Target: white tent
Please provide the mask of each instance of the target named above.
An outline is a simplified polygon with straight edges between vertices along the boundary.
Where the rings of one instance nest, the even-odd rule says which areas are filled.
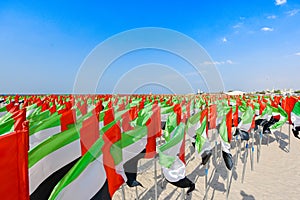
[[[228,95],[241,95],[245,94],[245,92],[239,91],[232,91],[230,92],[225,93]]]

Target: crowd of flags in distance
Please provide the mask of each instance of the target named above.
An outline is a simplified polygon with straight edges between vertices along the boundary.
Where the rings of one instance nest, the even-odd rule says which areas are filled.
[[[0,179],[1,183],[0,192],[1,199],[111,199],[117,190],[124,184],[133,187],[143,186],[143,179],[138,177],[137,168],[140,159],[158,159],[165,179],[172,185],[182,188],[188,188],[187,193],[193,192],[195,185],[186,175],[186,166],[185,153],[186,145],[191,144],[195,149],[195,153],[202,160],[200,164],[205,165],[210,159],[214,145],[209,139],[208,130],[215,130],[221,142],[222,157],[228,170],[233,169],[233,159],[230,150],[230,143],[235,136],[245,141],[249,140],[250,130],[255,130],[259,126],[263,127],[263,134],[271,134],[275,130],[288,123],[293,126],[292,130],[295,137],[299,138],[300,124],[300,98],[295,96],[255,95],[229,96],[224,94],[205,94],[201,95],[7,95],[0,96]],[[185,143],[188,139],[192,143]]]

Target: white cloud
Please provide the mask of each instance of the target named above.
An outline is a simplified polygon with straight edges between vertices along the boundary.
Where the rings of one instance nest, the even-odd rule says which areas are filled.
[[[293,9],[295,10],[291,10],[285,13],[289,16],[293,16],[297,14],[300,10],[300,9]]]
[[[203,65],[219,65],[230,64],[231,65],[235,63],[231,60],[229,59],[225,61],[207,61],[203,62]]]
[[[269,27],[263,27],[262,29],[261,27],[261,31],[270,32],[274,31],[274,29]]]
[[[241,23],[238,23],[232,27],[235,29],[239,28],[244,24],[240,22]]]
[[[300,56],[300,52],[298,52],[293,55]]]
[[[288,2],[286,1],[288,0],[275,0],[275,5],[282,5]]]
[[[275,15],[271,15],[266,17],[268,18],[266,19],[276,19],[278,17]]]
[[[217,61],[205,61],[204,60],[203,65],[218,65],[221,63]]]
[[[225,36],[222,40],[222,42],[226,43],[228,41],[226,37]]]
[[[229,64],[233,64],[233,61],[229,60],[227,60],[226,63]]]

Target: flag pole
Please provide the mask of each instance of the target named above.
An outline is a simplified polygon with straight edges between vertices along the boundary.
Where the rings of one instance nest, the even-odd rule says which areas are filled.
[[[221,158],[219,159],[222,159],[223,157],[223,162],[227,173],[226,188],[226,200],[228,200],[229,192],[229,183],[230,175],[229,177],[230,169],[229,171],[226,167],[226,164],[224,159],[222,154],[221,153]]]
[[[185,193],[184,195],[185,191],[183,187],[181,193],[181,200],[184,200],[185,198]]]
[[[289,141],[288,148],[288,152],[290,152],[290,142],[291,144],[290,135],[291,129],[291,125],[289,123]]]
[[[241,142],[242,144],[241,138],[240,138],[237,136],[236,136],[238,140],[237,154],[236,165],[237,166],[239,158],[241,151]]]
[[[282,133],[282,127],[280,127],[280,134],[278,136],[278,142],[280,148],[281,143],[282,135],[281,131]]]
[[[226,200],[228,200],[229,194],[229,183],[230,175],[229,177],[230,172],[231,171],[227,169],[227,187],[226,196]]]
[[[238,142],[238,136],[236,136],[235,139],[235,146],[236,150],[235,157],[235,161],[234,166],[237,166],[238,161],[239,147],[239,142],[238,144],[239,140]]]
[[[158,193],[157,184],[157,168],[156,157],[154,157],[154,172],[155,186],[155,198],[153,199],[157,200]]]
[[[252,138],[251,153],[251,171],[255,170],[254,169],[254,130],[253,129],[251,130]]]
[[[164,187],[164,178],[162,168],[161,170],[161,189],[165,188]]]
[[[236,166],[238,157],[238,137],[236,137],[238,136],[234,137],[235,149],[236,147],[235,154],[235,159],[234,166]]]
[[[207,198],[208,186],[208,161],[205,165],[205,191],[204,200],[208,199]]]
[[[245,174],[246,166],[248,154],[248,141],[246,144],[245,154],[244,159],[244,163],[242,175],[242,184],[244,182],[244,178]]]
[[[218,147],[217,138],[217,134],[215,130],[213,128],[213,134],[215,137],[215,148],[214,152],[215,156],[215,160],[217,163],[218,151]]]
[[[125,194],[124,183],[121,188],[122,200],[125,200]]]
[[[262,128],[259,133],[259,147],[257,153],[257,163],[259,163],[261,153],[261,149],[262,137],[263,137],[262,132]]]
[[[135,190],[136,196],[136,200],[139,200],[138,189],[136,185]]]

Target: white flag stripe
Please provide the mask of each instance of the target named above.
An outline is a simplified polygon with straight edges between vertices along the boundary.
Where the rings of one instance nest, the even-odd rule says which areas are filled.
[[[69,200],[67,199],[77,200],[90,199],[102,188],[105,183],[106,179],[106,173],[103,164],[103,155],[102,155],[97,159],[95,160],[87,166],[87,167],[77,178],[65,187],[59,194],[56,199],[62,199]]]
[[[29,140],[29,144],[31,150],[33,148],[49,137],[56,134],[61,132],[61,125],[57,126],[42,130],[35,133],[31,135],[30,134]]]
[[[32,194],[39,185],[47,178],[53,173],[81,156],[81,150],[80,141],[79,139],[57,150],[46,156],[29,169],[29,182],[30,194]]]

